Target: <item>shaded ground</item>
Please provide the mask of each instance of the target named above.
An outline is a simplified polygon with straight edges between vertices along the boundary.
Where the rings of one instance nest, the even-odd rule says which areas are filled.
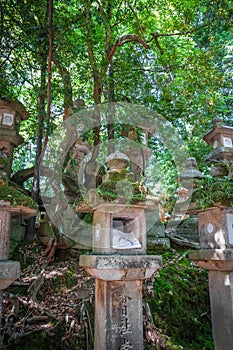
[[[1,333],[2,337],[2,349],[9,350],[36,350],[93,349],[94,294],[94,278],[88,276],[78,264],[80,252],[60,250],[54,251],[50,247],[46,249],[38,243],[34,242],[20,247],[14,259],[21,262],[21,277],[3,293],[3,309]],[[174,250],[164,255],[164,268],[152,279],[146,281],[143,286],[144,337],[145,343],[145,349],[184,349],[209,350],[213,349],[211,334],[206,276],[197,266],[190,265],[184,254],[183,256]],[[199,335],[200,339],[189,339],[191,334],[184,334],[186,328],[191,328],[195,331],[195,338]],[[193,285],[189,298],[182,296],[182,290],[186,295],[190,290]],[[187,304],[191,304],[187,314]],[[197,300],[203,296],[203,302]],[[196,329],[194,330],[192,323],[196,324]],[[200,287],[196,290],[195,285]]]
[[[63,349],[67,348],[72,349],[92,349],[93,339],[92,329],[93,317],[94,283],[94,279],[86,275],[82,268],[78,267],[78,253],[62,251],[58,252],[53,262],[48,262],[48,256],[45,249],[40,245],[35,243],[21,247],[18,253],[22,271],[21,278],[14,283],[13,286],[9,287],[3,297],[3,307],[2,336],[6,349]]]

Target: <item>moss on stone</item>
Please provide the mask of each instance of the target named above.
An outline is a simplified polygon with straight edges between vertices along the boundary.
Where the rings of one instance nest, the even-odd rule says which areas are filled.
[[[24,206],[37,209],[37,204],[33,201],[31,197],[26,195],[22,193],[18,190],[13,187],[14,186],[10,186],[4,185],[6,186],[0,186],[0,200],[2,200],[8,202],[13,206]]]
[[[104,200],[109,201],[113,201],[117,200],[129,203],[135,203],[146,200],[146,198],[145,194],[141,191],[140,190],[140,185],[139,183],[130,181],[130,180],[125,179],[121,181],[109,181],[111,180],[106,181],[99,187],[98,192],[98,193]]]
[[[132,179],[132,174],[127,171],[129,170],[123,169],[120,171],[109,172],[108,175],[110,181],[120,181],[124,179]]]

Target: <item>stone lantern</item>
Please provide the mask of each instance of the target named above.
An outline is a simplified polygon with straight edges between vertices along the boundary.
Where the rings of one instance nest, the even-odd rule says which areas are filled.
[[[18,278],[20,277],[20,262],[16,261],[9,260],[9,252],[10,238],[11,224],[12,218],[16,218],[27,219],[38,214],[36,209],[27,207],[22,205],[19,206],[11,205],[9,201],[5,200],[1,200],[0,203],[0,304],[1,302],[1,296],[3,291],[9,286]],[[0,191],[1,187],[5,187],[5,185],[0,185]],[[1,311],[1,304],[0,309]],[[1,318],[1,312],[0,315]]]
[[[110,178],[112,174],[117,173],[115,172],[120,173],[123,169],[127,169],[127,168],[129,165],[129,159],[127,155],[121,152],[117,151],[108,156],[107,159],[108,174],[108,178]]]
[[[212,328],[215,350],[231,350],[233,342],[233,208],[223,207],[213,207],[198,211],[198,226],[200,245],[201,250],[190,251],[189,257],[201,267],[208,270],[209,287],[211,310]]]
[[[175,194],[179,195],[178,196],[177,203],[179,204],[185,202],[188,198],[188,189],[187,189],[183,187],[180,187],[176,189]]]
[[[214,159],[225,159],[232,158],[233,150],[233,127],[227,126],[222,124],[222,119],[220,118],[214,118],[213,121],[214,127],[210,130],[207,133],[203,138],[203,140],[207,142],[210,146],[212,146],[213,151],[208,155],[204,158],[208,161],[210,161]]]
[[[11,225],[12,218],[17,218],[26,219],[37,215],[37,210],[22,204],[17,205],[15,204],[16,200],[15,195],[21,193],[13,187],[7,185],[7,176],[10,176],[14,146],[15,147],[19,145],[24,141],[19,135],[19,125],[21,120],[27,118],[28,114],[19,102],[11,102],[6,100],[0,99],[0,192],[1,190],[5,197],[0,200],[0,294],[12,283],[20,276],[20,262],[9,260],[9,249]],[[10,191],[13,191],[14,195],[12,195]],[[23,193],[21,200],[23,201]]]
[[[212,328],[215,347],[215,350],[231,350],[233,342],[233,208],[229,206],[224,206],[221,202],[199,211],[197,211],[198,219],[198,228],[200,244],[200,250],[190,252],[189,257],[193,260],[200,266],[208,270],[212,323]],[[212,152],[205,158],[207,162],[214,163],[211,173],[214,177],[218,177],[216,184],[222,183],[221,177],[228,175],[221,169],[226,163],[233,164],[233,128],[223,125],[220,118],[214,120],[214,127],[203,138],[206,142],[212,146]],[[231,181],[229,176],[225,181]]]
[[[192,205],[192,203],[190,206],[190,202],[192,199],[193,194],[195,190],[198,186],[201,181],[204,177],[204,176],[198,169],[197,160],[193,157],[188,157],[185,164],[185,169],[179,176],[181,187],[178,188],[175,193],[179,196],[178,197],[175,207],[176,213],[176,217],[179,219],[183,219],[186,215],[187,210],[189,210]]]
[[[180,181],[182,185],[182,187],[186,188],[188,190],[187,197],[189,197],[192,195],[193,191],[198,185],[200,181],[204,178],[204,175],[198,170],[197,166],[197,162],[195,158],[193,157],[189,157],[191,158],[188,158],[185,165],[186,167],[184,171],[180,174]]]
[[[10,176],[12,163],[14,146],[16,147],[23,143],[23,138],[19,134],[20,123],[22,119],[23,120],[27,119],[29,115],[26,111],[21,103],[17,101],[11,101],[4,99],[0,98],[0,153],[0,159],[2,154],[6,155],[7,159],[6,165],[4,169],[9,177]]]
[[[130,183],[126,180],[130,178],[130,174],[127,170],[129,158],[120,152],[116,152],[107,158],[108,170],[105,181],[109,184],[110,179],[119,179],[115,182],[118,193],[118,197],[111,201],[96,203],[92,206],[93,216],[92,254],[80,256],[80,265],[91,275],[95,277],[95,341],[94,350],[143,349],[142,287],[142,281],[150,277],[162,266],[161,256],[146,255],[146,248],[147,242],[145,209],[149,207],[156,208],[157,204],[151,200],[132,204],[128,203],[130,188],[128,189],[124,199],[124,191]],[[77,207],[77,212],[81,211]]]

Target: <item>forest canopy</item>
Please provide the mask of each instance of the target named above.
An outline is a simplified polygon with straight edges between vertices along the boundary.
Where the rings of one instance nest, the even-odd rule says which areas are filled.
[[[15,153],[13,172],[23,168],[29,168],[35,165],[33,190],[35,199],[39,190],[39,178],[38,167],[43,151],[54,128],[75,112],[102,103],[123,101],[144,106],[157,112],[172,124],[183,138],[188,153],[192,156],[196,157],[201,170],[205,172],[206,166],[202,160],[208,148],[201,138],[212,126],[212,118],[221,116],[228,125],[232,125],[232,74],[233,42],[233,6],[230,0],[211,1],[207,0],[148,0],[124,0],[72,1],[52,0],[2,0],[0,5],[1,23],[0,92],[1,98],[16,99],[23,103],[31,117],[21,125],[21,134],[26,141]],[[177,176],[171,157],[155,135],[149,139],[156,165],[156,172],[152,167],[149,172],[165,174],[163,180],[166,191],[174,191]],[[90,144],[97,146],[103,138],[117,138],[118,134],[114,125],[109,125],[104,128],[94,128],[93,133],[88,135]]]

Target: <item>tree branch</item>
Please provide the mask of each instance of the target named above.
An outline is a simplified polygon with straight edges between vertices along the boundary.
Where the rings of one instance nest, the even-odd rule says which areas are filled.
[[[130,3],[130,1],[127,2],[129,7],[136,19],[136,21],[138,25],[140,31],[143,36],[144,32],[142,25],[141,27],[141,25],[136,12],[135,11],[133,7]]]
[[[33,176],[35,169],[35,167],[30,167],[32,168],[22,169],[18,171],[11,177],[11,181],[15,182],[16,183],[21,186],[23,186],[23,183]]]
[[[157,32],[157,31],[151,34],[152,36],[152,38],[147,42],[149,43],[153,41],[154,40],[156,45],[162,55],[164,51],[159,43],[158,38],[161,37],[177,36],[181,36],[191,34],[201,29],[209,26],[211,24],[209,23],[206,24],[203,24],[203,25],[196,28],[194,28],[184,32],[171,33],[167,33],[161,34]],[[214,20],[210,22],[212,23]]]
[[[116,41],[111,50],[108,56],[109,63],[111,61],[118,47],[122,46],[127,43],[130,42],[137,42],[141,44],[141,45],[147,49],[151,48],[150,47],[141,37],[135,34],[127,34],[123,35]]]

